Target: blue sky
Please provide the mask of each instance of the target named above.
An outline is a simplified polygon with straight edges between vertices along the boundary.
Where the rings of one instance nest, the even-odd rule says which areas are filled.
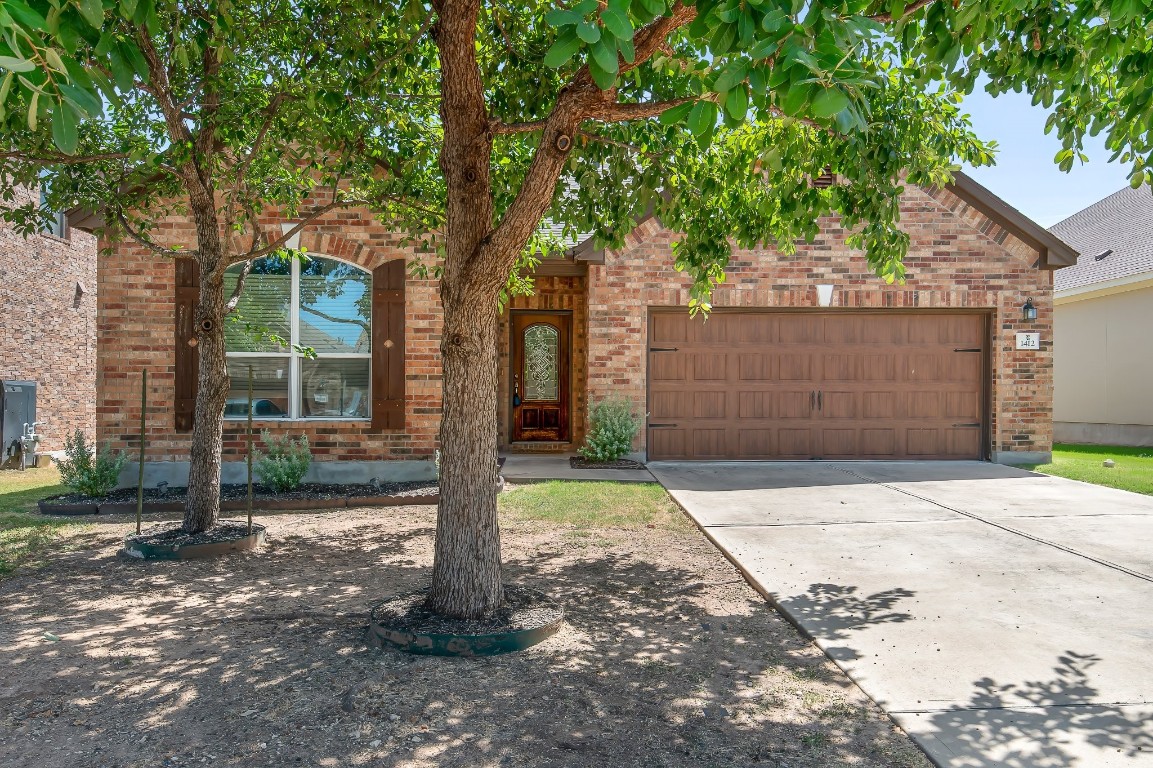
[[[1085,151],[1091,161],[1084,165],[1076,164],[1068,174],[1060,172],[1052,158],[1062,147],[1055,135],[1044,135],[1044,126],[1047,115],[1043,107],[1032,107],[1029,94],[1006,93],[994,99],[978,86],[978,90],[964,100],[964,110],[970,114],[975,132],[983,139],[998,141],[996,165],[977,169],[966,167],[964,171],[1011,205],[1042,225],[1048,227],[1126,186],[1126,166],[1107,162],[1111,153],[1105,150],[1100,136],[1087,140]]]

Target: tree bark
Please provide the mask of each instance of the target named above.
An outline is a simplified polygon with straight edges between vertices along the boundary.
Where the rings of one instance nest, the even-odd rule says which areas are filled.
[[[201,532],[214,526],[219,519],[220,505],[221,467],[223,444],[223,414],[229,389],[224,326],[226,302],[224,292],[224,253],[215,209],[209,194],[197,194],[198,190],[190,194],[191,208],[197,231],[199,278],[199,298],[194,318],[199,357],[198,385],[191,442],[188,484],[183,530],[189,533]]]
[[[504,602],[496,502],[496,297],[504,278],[485,273],[480,258],[481,245],[494,226],[490,168],[492,147],[482,81],[475,53],[475,39],[480,0],[442,0],[436,4],[438,20],[433,29],[441,63],[442,93],[440,112],[445,133],[439,161],[446,180],[445,264],[440,288],[444,317],[441,347],[444,391],[441,428],[440,501],[429,607],[442,615],[470,619],[490,614]]]

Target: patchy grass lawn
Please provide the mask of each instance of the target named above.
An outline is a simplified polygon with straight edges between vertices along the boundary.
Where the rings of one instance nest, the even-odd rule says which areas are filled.
[[[1036,471],[1057,476],[1149,495],[1153,495],[1153,448],[1140,448],[1117,446],[1058,444],[1054,446],[1052,463],[1032,466]],[[1116,465],[1112,468],[1103,467],[1105,459],[1112,459]]]
[[[116,556],[131,516],[93,518],[83,551],[53,550],[40,570],[22,569],[0,583],[0,668],[14,671],[0,688],[0,765],[73,768],[355,766],[379,768],[690,768],[763,765],[796,768],[928,768],[928,760],[840,670],[768,605],[654,485],[583,483],[524,485],[500,495],[506,580],[546,591],[564,605],[567,618],[559,634],[525,652],[490,658],[438,659],[369,648],[363,631],[370,606],[392,595],[428,585],[437,508],[421,506],[259,516],[269,540],[260,551],[201,561],[135,562]],[[849,605],[843,619],[858,624],[860,611]]]
[[[545,521],[575,528],[658,528],[683,531],[692,529],[692,524],[659,484],[626,482],[579,482],[549,481],[518,486],[500,495],[500,512],[521,520]]]
[[[55,467],[25,470],[0,470],[0,579],[8,575],[21,565],[35,564],[55,548],[67,545],[68,535],[84,528],[85,524],[69,518],[49,519],[36,514],[36,500],[65,490],[59,483],[59,474]]]

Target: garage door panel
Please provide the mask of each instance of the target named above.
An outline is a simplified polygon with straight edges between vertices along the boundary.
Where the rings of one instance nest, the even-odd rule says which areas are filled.
[[[859,455],[858,436],[858,430],[854,428],[822,428],[820,432],[821,438],[821,455],[826,458],[852,458]]]
[[[861,393],[849,391],[830,391],[823,388],[820,414],[821,420],[834,419],[857,419],[859,410],[858,405]]]
[[[797,353],[793,354],[783,354],[776,356],[776,362],[777,378],[782,381],[810,381],[814,380],[812,355],[807,353]]]
[[[811,390],[786,390],[774,392],[776,407],[774,416],[779,419],[811,419],[813,415],[812,405],[813,395]]]
[[[687,313],[682,313],[662,315],[660,322],[651,324],[650,342],[656,345],[661,345],[687,342],[689,338],[689,331],[692,319]]]
[[[738,429],[738,452],[740,458],[749,459],[770,459],[778,455],[774,432],[770,427],[760,429]]]
[[[714,313],[705,332],[685,315],[653,314],[653,346],[676,342],[649,355],[650,422],[672,427],[650,429],[649,450],[653,459],[982,458],[985,412],[983,398],[984,356],[980,354],[987,321],[979,315],[850,313],[801,314],[748,311]]]
[[[648,447],[650,454],[669,459],[685,459],[696,458],[687,449],[686,435],[688,431],[681,429],[655,428],[649,430]]]
[[[777,444],[780,458],[811,458],[814,454],[814,449],[811,428],[803,428],[793,429],[787,428],[777,429]]]
[[[738,355],[738,374],[741,382],[760,381],[773,381],[774,377],[772,364],[773,358],[769,355],[761,352],[747,353]]]
[[[896,416],[898,401],[897,393],[890,391],[881,391],[877,392],[863,392],[861,399],[861,417],[868,420],[891,419]]]
[[[686,378],[686,356],[668,352],[650,353],[649,374],[650,382],[684,382]]]
[[[723,391],[714,392],[696,392],[693,396],[693,416],[697,419],[717,419],[722,420],[728,417],[727,407],[728,393]]]
[[[860,431],[860,449],[862,456],[872,458],[890,458],[896,454],[896,430],[889,428],[865,428]]]
[[[825,354],[820,357],[821,364],[820,377],[824,382],[847,381],[855,381],[859,376],[857,369],[857,356],[850,354]]]
[[[724,353],[705,353],[699,352],[692,355],[693,362],[692,367],[694,381],[724,381],[728,380],[727,365],[728,355]]]
[[[707,429],[693,428],[692,433],[692,448],[695,457],[706,459],[722,459],[728,457],[727,436],[725,429]]]

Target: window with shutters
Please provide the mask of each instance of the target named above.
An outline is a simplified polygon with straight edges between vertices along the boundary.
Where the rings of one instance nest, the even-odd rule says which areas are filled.
[[[253,377],[252,416],[263,419],[368,419],[371,414],[372,274],[349,263],[319,256],[293,260],[270,257],[254,261],[237,307],[225,329],[231,386],[224,417],[242,420],[247,417],[249,370]],[[230,267],[225,288],[231,294],[242,266]],[[297,348],[312,348],[315,358],[304,355]]]

